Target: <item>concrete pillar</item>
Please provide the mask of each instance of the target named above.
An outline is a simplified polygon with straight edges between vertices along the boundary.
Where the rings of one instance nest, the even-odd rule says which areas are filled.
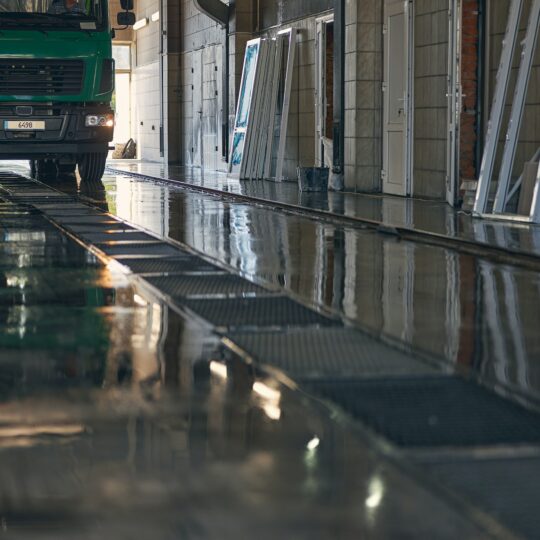
[[[230,4],[231,8],[231,19],[229,25],[229,134],[232,135],[232,130],[234,126],[235,115],[242,73],[244,56],[246,45],[249,40],[253,39],[255,23],[254,20],[254,2],[251,0],[231,0]]]
[[[375,192],[381,190],[382,146],[382,87],[383,65],[382,44],[383,4],[382,0],[347,0],[345,16],[346,25],[345,46],[345,152],[344,160],[345,190],[354,191]]]
[[[181,3],[176,0],[162,0],[161,27],[163,37],[162,60],[161,64],[162,74],[162,105],[161,114],[163,125],[163,158],[165,162],[171,164],[181,162],[181,102],[180,98],[181,78],[180,62],[181,40],[180,29]]]

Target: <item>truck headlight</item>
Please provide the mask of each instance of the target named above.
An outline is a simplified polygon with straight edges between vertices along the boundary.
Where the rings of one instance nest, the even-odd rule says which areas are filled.
[[[104,114],[102,115],[87,115],[85,119],[85,127],[114,127],[114,114]]]

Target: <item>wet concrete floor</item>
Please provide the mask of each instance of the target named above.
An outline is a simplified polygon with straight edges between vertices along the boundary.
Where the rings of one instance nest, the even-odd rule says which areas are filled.
[[[217,338],[204,327],[182,317],[145,292],[144,299],[130,280],[113,266],[106,267],[78,243],[59,232],[45,217],[27,208],[0,199],[0,264],[2,279],[0,286],[0,534],[8,538],[271,538],[484,538],[468,511],[401,468],[400,463],[384,457],[345,421],[340,421],[323,407],[263,376],[238,359],[225,366],[217,360]],[[102,191],[84,194],[120,213],[122,204],[139,204],[139,221],[147,227],[168,227],[162,234],[178,234],[246,272],[259,272],[270,281],[276,279],[294,290],[290,283],[304,283],[297,267],[292,274],[265,265],[262,246],[256,242],[244,244],[237,232],[248,233],[253,224],[249,208],[223,210],[213,201],[166,197],[160,188],[128,183],[129,191],[122,195],[122,179],[108,178]],[[220,245],[226,236],[214,230],[227,214],[235,225],[229,228],[232,244]],[[180,224],[177,212],[198,215],[211,231],[205,234],[191,218]],[[309,225],[297,224],[298,232],[310,236]],[[268,246],[269,255],[283,243],[277,242]],[[262,232],[277,222],[261,222]],[[169,222],[174,214],[176,229]]]
[[[229,178],[222,172],[145,162],[135,162],[131,160],[112,160],[109,165],[120,172],[125,171],[157,178],[182,182],[189,185],[262,200],[271,204],[275,202],[329,213],[333,215],[373,222],[429,235],[440,235],[448,238],[476,243],[518,253],[540,255],[540,227],[491,219],[475,219],[468,213],[454,209],[444,202],[423,199],[407,198],[376,194],[337,192],[300,192],[296,182],[250,181],[241,181]]]
[[[261,279],[270,284],[281,286],[307,303],[326,306],[345,316],[357,325],[378,335],[386,336],[441,359],[453,370],[473,374],[489,386],[501,386],[536,401],[540,396],[540,338],[537,330],[540,317],[540,275],[536,272],[437,247],[404,241],[369,230],[361,230],[322,224],[307,218],[288,215],[252,205],[224,202],[215,197],[190,192],[170,185],[119,175],[107,175],[100,186],[82,189],[81,195],[94,204],[162,236],[179,240],[235,268],[248,277]],[[71,194],[79,189],[73,177],[62,180],[57,187]]]

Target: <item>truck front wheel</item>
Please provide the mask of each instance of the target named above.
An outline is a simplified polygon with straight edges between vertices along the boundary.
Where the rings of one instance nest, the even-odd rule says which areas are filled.
[[[96,183],[100,182],[103,176],[105,168],[107,156],[107,153],[96,153],[85,154],[79,157],[78,164],[79,173],[82,181],[89,183]]]
[[[58,163],[57,165],[58,175],[60,176],[73,175],[75,172],[76,168],[76,164],[62,164]]]

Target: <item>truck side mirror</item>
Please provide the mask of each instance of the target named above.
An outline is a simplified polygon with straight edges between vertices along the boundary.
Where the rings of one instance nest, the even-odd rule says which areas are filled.
[[[126,12],[122,12],[118,13],[117,18],[117,24],[121,26],[126,26],[124,27],[132,26],[134,25],[136,21],[136,17],[134,13],[129,11],[124,11]]]
[[[121,0],[121,8],[126,11],[130,11],[134,9],[134,0]]]

